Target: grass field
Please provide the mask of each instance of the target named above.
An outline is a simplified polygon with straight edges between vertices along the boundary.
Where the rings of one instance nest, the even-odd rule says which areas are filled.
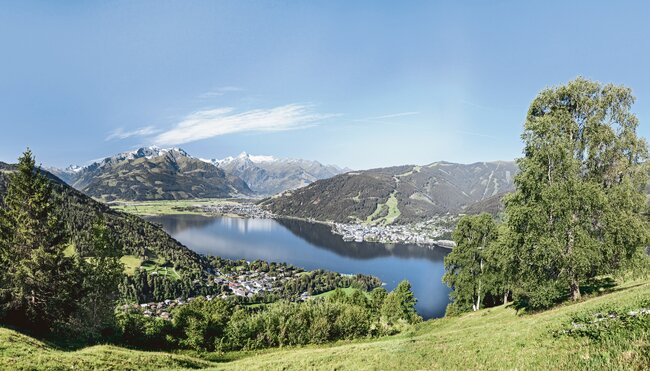
[[[386,225],[392,224],[401,214],[401,213],[398,207],[398,201],[395,195],[395,190],[390,196],[387,201],[383,204],[377,204],[377,208],[372,214],[368,216],[365,222],[366,224],[375,225],[381,224]],[[385,210],[387,215],[381,216]]]
[[[190,200],[173,200],[151,201],[124,201],[114,202],[109,205],[116,210],[130,213],[142,216],[171,215],[185,214],[202,215],[204,214],[202,207],[207,206],[228,203],[236,203],[236,201],[225,199],[194,199]]]
[[[169,276],[176,279],[180,279],[180,276],[173,267],[167,265],[164,259],[156,257],[151,257],[146,259],[133,255],[124,255],[120,259],[124,266],[124,272],[128,275],[134,275],[138,269],[143,269],[150,273],[155,272],[159,275],[165,276]]]
[[[319,346],[221,354],[215,353],[198,355],[193,353],[182,355],[134,351],[110,346],[96,346],[73,352],[66,352],[7,329],[0,329],[0,368],[24,369],[39,368],[116,369],[199,368],[250,370],[287,369],[325,369],[329,370],[388,369],[511,369],[527,370],[548,369],[646,369],[650,360],[650,334],[616,333],[606,337],[605,343],[585,338],[556,335],[558,331],[571,327],[572,316],[581,313],[593,314],[603,311],[603,306],[627,308],[644,305],[650,297],[650,280],[630,282],[613,288],[608,293],[576,303],[570,303],[538,314],[518,315],[511,307],[500,307],[484,310],[458,317],[426,321],[410,331],[396,336]],[[650,314],[641,319],[650,322]]]

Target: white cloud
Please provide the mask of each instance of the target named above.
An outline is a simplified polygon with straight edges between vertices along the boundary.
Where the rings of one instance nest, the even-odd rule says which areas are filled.
[[[293,130],[313,126],[317,121],[331,116],[322,115],[311,112],[309,105],[290,104],[269,109],[259,109],[236,113],[233,108],[219,108],[194,112],[186,117],[172,129],[161,133],[154,138],[153,143],[161,145],[176,145],[223,135],[244,132],[267,132]]]
[[[146,136],[155,134],[159,132],[155,127],[151,126],[146,126],[148,127],[144,127],[131,131],[126,131],[122,128],[119,128],[110,133],[106,139],[108,141],[115,139],[124,139],[136,136]]]

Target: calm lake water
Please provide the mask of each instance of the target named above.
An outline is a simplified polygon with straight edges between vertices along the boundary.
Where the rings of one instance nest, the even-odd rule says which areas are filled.
[[[318,268],[342,273],[353,274],[360,273],[378,276],[386,285],[386,289],[391,290],[403,279],[409,280],[412,285],[414,293],[418,300],[417,307],[418,313],[426,319],[443,316],[448,301],[449,289],[440,281],[444,272],[443,259],[449,250],[437,247],[432,249],[415,245],[345,242],[337,235],[332,234],[329,227],[322,224],[291,220],[251,219],[220,217],[208,217],[193,215],[172,215],[147,218],[151,221],[161,224],[166,231],[182,243],[198,253],[233,259],[262,260],[288,263],[309,270]]]

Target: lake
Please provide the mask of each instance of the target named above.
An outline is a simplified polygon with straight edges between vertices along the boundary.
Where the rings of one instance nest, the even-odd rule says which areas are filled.
[[[346,242],[339,236],[333,234],[327,225],[287,219],[248,219],[224,217],[208,217],[196,215],[169,215],[146,218],[151,221],[160,224],[173,237],[197,253],[222,257],[231,259],[262,260],[288,263],[308,270],[322,269],[349,274],[363,273],[378,276],[386,285],[386,289],[391,290],[403,279],[408,279],[418,300],[416,308],[419,314],[426,319],[444,316],[450,290],[440,281],[444,272],[443,259],[449,250],[438,247],[431,248],[417,245]]]

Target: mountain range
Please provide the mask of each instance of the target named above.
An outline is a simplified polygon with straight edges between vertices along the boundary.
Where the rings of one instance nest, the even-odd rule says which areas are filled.
[[[71,166],[65,169],[48,168],[48,170],[75,188],[93,197],[104,201],[125,200],[139,201],[150,200],[173,200],[178,199],[252,197],[266,196],[307,185],[316,180],[333,176],[348,170],[332,166],[325,166],[316,161],[296,159],[280,159],[269,156],[255,156],[243,153],[236,157],[230,157],[220,160],[209,160],[193,157],[181,148],[162,148],[151,146],[115,155],[85,166]]]
[[[324,165],[316,161],[297,159],[281,159],[270,156],[254,156],[244,152],[236,157],[230,157],[220,160],[209,160],[209,162],[222,169],[227,173],[242,178],[255,193],[262,195],[273,195],[288,190],[300,188],[312,183],[317,180],[329,178],[351,170],[333,165]]]
[[[277,214],[325,221],[344,222],[365,222],[371,224],[411,223],[428,219],[436,215],[486,211],[497,213],[501,206],[500,199],[504,194],[513,190],[513,179],[518,170],[516,162],[481,162],[467,165],[444,162],[435,162],[425,166],[417,166],[409,165],[350,172],[315,182],[303,188],[282,193],[261,202],[262,206]]]
[[[163,149],[156,147],[145,147],[134,151],[126,152],[107,158],[84,167],[72,166],[65,170],[48,169],[73,187],[92,197],[105,201],[122,200],[163,200],[205,198],[217,198],[250,196],[254,194],[242,179],[234,175],[227,174],[217,167],[193,157],[180,148]]]

